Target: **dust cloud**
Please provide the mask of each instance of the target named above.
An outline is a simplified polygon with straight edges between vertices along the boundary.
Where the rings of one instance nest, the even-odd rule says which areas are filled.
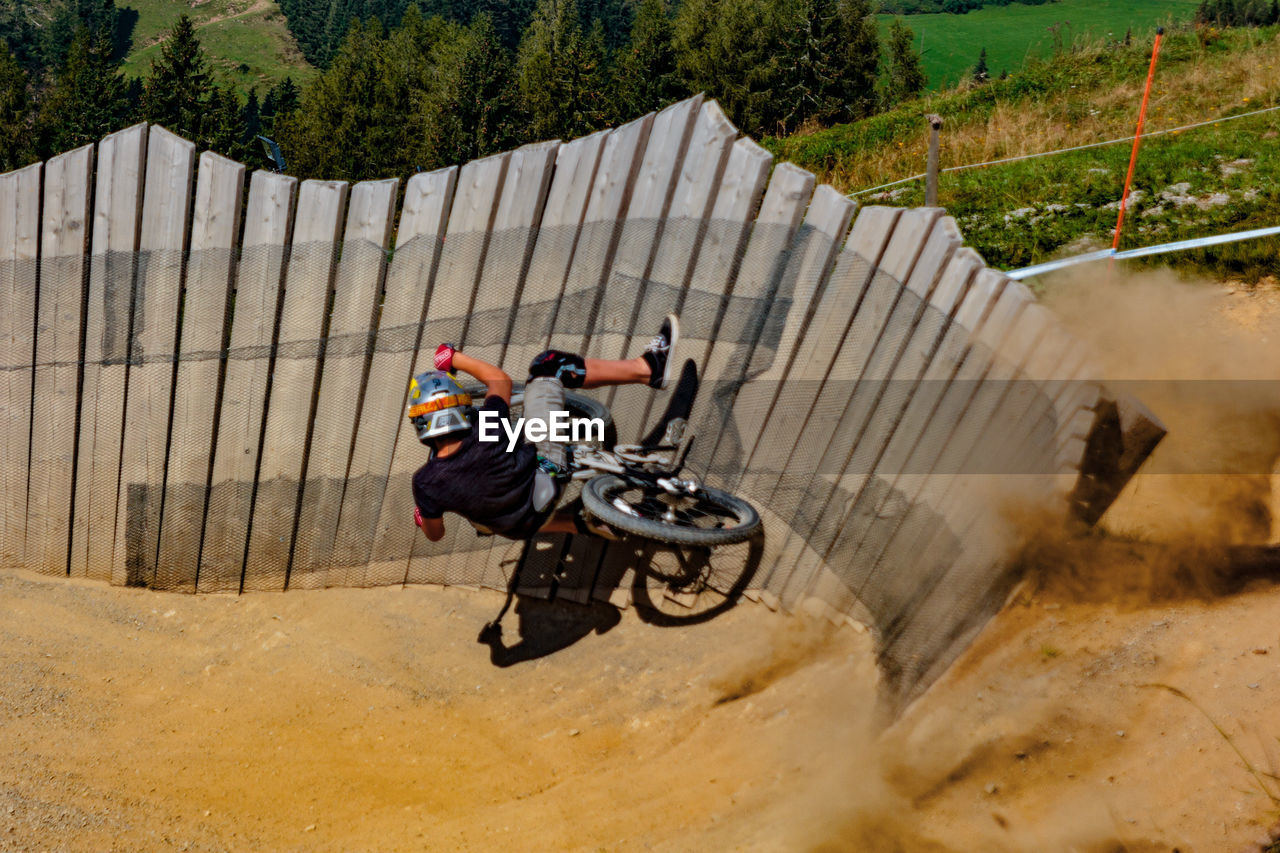
[[[1034,671],[1070,654],[1059,646],[1057,619],[1037,615],[1047,607],[1100,615],[1083,651],[1106,645],[1117,613],[1136,621],[1163,607],[1207,605],[1242,588],[1231,561],[1237,547],[1280,541],[1280,478],[1275,471],[1280,452],[1280,292],[1184,280],[1167,271],[1102,275],[1094,270],[1066,274],[1049,282],[1041,298],[1092,350],[1109,387],[1138,397],[1163,420],[1170,433],[1096,528],[1084,534],[1066,529],[1060,514],[1035,505],[1007,511],[1023,542],[1013,557],[1027,583],[999,625],[899,721],[881,731],[873,720],[833,707],[820,735],[831,754],[847,757],[814,777],[811,789],[800,795],[827,812],[794,838],[796,849],[894,851],[992,850],[1167,851],[1180,837],[1166,814],[1128,817],[1125,799],[1108,792],[1075,793],[1076,771],[1053,779],[1031,776],[1007,789],[1004,780],[1052,758],[1087,776],[1086,767],[1106,762],[1104,753],[1081,759],[1080,741],[1095,739],[1105,754],[1128,727],[1159,726],[1166,700],[1146,695],[1107,696],[1134,691],[1106,681],[1134,664],[1154,676],[1161,658],[1149,627],[1127,638],[1105,666],[1096,660],[1070,677],[1047,683]],[[1191,683],[1186,660],[1203,656],[1203,643],[1192,639],[1168,654],[1166,678]],[[778,657],[755,673],[788,672],[800,658],[793,638],[780,639]],[[1018,650],[1011,624],[1022,621],[1021,630],[1054,638],[1029,651]],[[975,688],[976,672],[987,678],[988,704]],[[1034,801],[1044,799],[1053,807],[1037,812]],[[1145,785],[1158,792],[1163,784],[1148,778]],[[1040,664],[1023,671],[1028,657]]]

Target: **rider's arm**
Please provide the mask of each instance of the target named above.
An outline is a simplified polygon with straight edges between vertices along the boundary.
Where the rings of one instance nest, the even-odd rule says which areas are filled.
[[[424,531],[430,541],[439,541],[444,535],[444,527],[442,517],[424,517],[420,507],[415,506],[414,515],[415,524]]]
[[[428,539],[433,542],[438,541],[444,537],[445,533],[444,523],[442,518],[424,518],[421,527]]]
[[[467,372],[487,386],[487,396],[499,396],[506,404],[510,402],[512,390],[512,378],[500,368],[476,358],[471,357],[457,350],[453,355],[452,363],[454,368]]]

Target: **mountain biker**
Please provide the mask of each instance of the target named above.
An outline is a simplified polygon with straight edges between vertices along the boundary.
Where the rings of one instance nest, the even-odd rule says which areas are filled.
[[[539,533],[593,533],[612,539],[611,531],[602,525],[590,527],[575,513],[556,513],[556,504],[569,477],[566,446],[550,439],[529,443],[518,437],[509,449],[504,426],[501,441],[481,440],[481,414],[491,412],[509,424],[512,379],[502,369],[466,354],[449,344],[441,344],[434,355],[435,370],[419,374],[411,380],[407,414],[421,442],[431,449],[430,459],[414,474],[415,522],[433,542],[441,539],[445,532],[443,513],[452,511],[466,518],[481,534],[495,534],[520,541]],[[627,360],[588,359],[573,353],[549,350],[533,358],[524,392],[524,418],[549,422],[553,413],[565,411],[565,388],[593,388],[612,385],[645,384],[658,390],[668,387],[679,332],[677,317],[668,315],[657,334],[638,357]],[[471,399],[452,376],[457,369],[472,375],[487,387],[482,406],[473,409]]]

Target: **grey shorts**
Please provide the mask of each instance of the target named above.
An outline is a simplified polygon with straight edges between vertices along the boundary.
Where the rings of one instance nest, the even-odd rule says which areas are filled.
[[[566,412],[565,391],[563,384],[556,378],[535,377],[528,380],[524,391],[523,414],[526,419],[540,419],[550,424],[552,412]],[[567,450],[564,444],[548,440],[535,442],[539,454],[559,468],[564,469],[568,465]]]

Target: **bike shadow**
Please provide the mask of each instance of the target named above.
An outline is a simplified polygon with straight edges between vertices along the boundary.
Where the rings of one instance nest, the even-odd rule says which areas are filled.
[[[663,628],[701,624],[737,606],[755,576],[763,554],[763,534],[747,542],[712,550],[680,548],[645,542],[630,548],[631,597],[637,616],[646,623]],[[594,600],[584,604],[576,601],[519,594],[521,573],[516,570],[508,583],[507,599],[497,617],[482,629],[476,641],[488,646],[492,665],[503,668],[560,652],[592,634],[604,635],[622,620],[620,608],[606,601]],[[503,635],[502,620],[514,603],[518,641],[508,645]],[[623,578],[609,579],[609,565],[618,566],[619,562],[605,559],[596,582],[617,586]]]

